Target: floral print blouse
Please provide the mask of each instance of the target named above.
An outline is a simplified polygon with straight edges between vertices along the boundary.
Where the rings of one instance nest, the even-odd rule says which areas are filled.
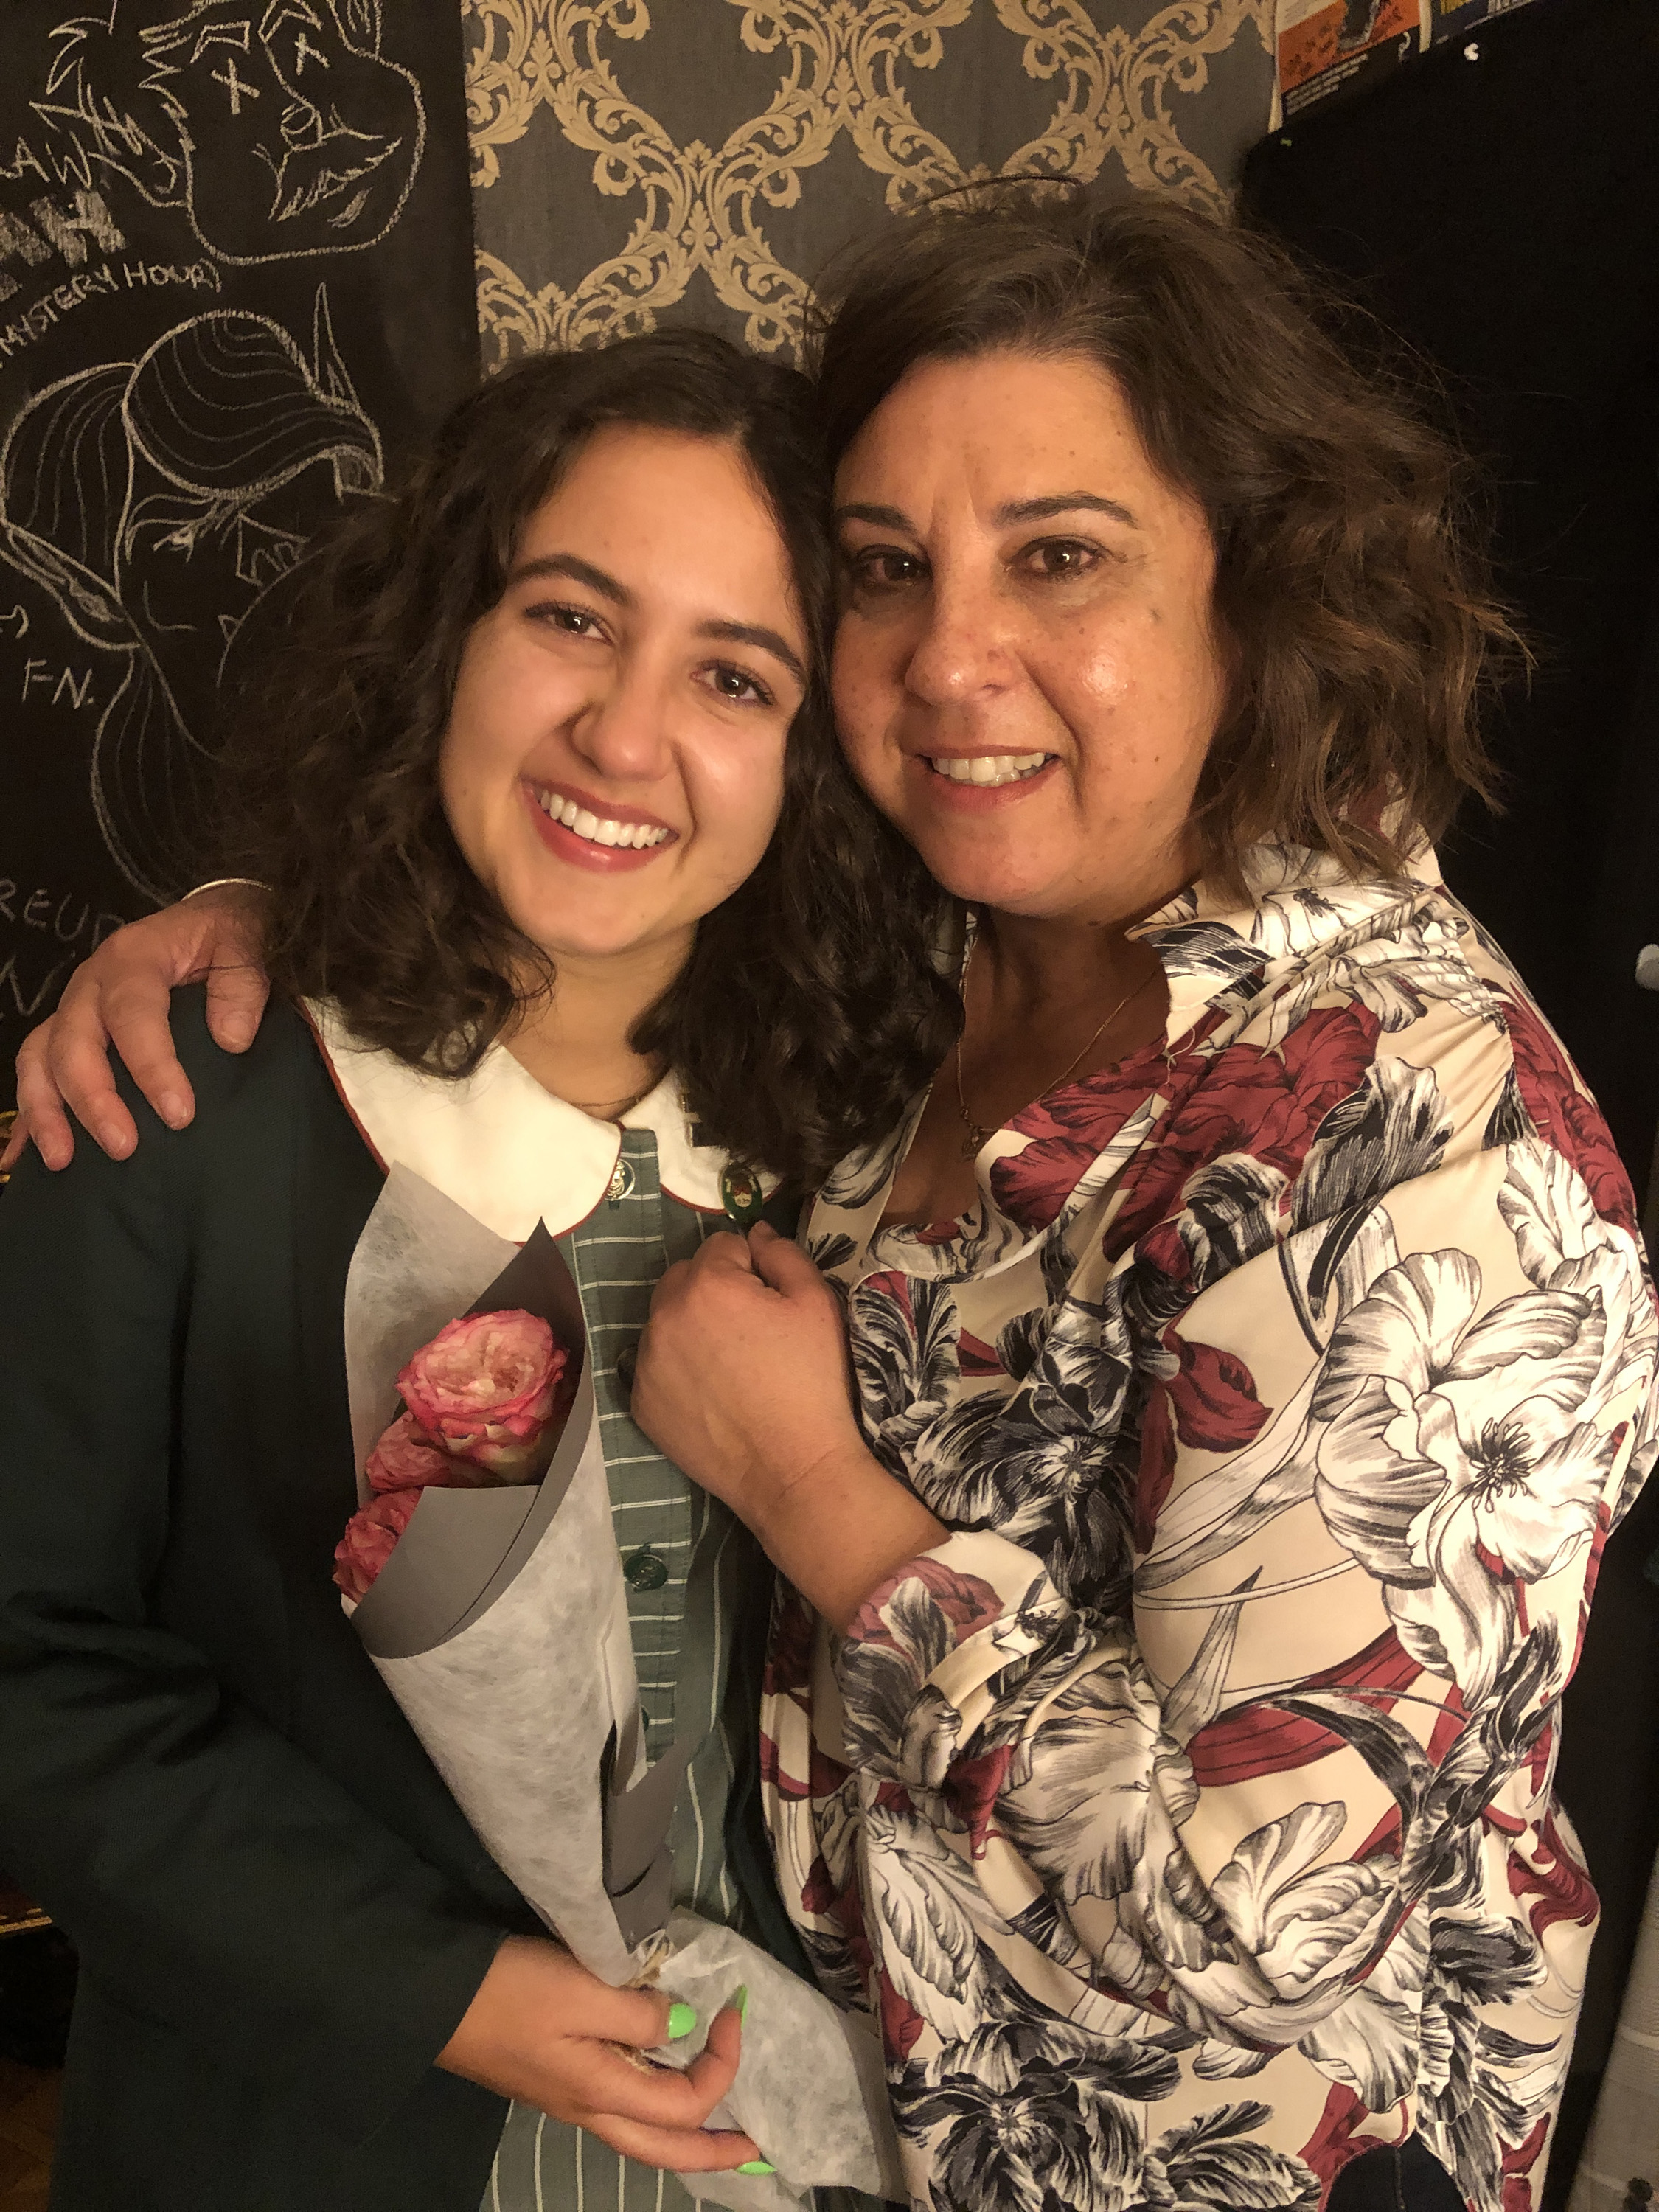
[[[880,2014],[913,2200],[943,2212],[1127,2212],[1128,2207],[1316,2207],[1350,2157],[1417,2130],[1478,2212],[1534,2212],[1597,1905],[1552,1782],[1559,1698],[1575,1662],[1601,1553],[1658,1449],[1655,1308],[1627,1182],[1600,1115],[1512,969],[1424,863],[1407,884],[1354,884],[1298,852],[1257,848],[1243,909],[1189,890],[1139,928],[1167,974],[1172,1011],[1161,1042],[1023,1110],[978,1156],[978,1204],[957,1222],[881,1231],[878,1223],[910,1130],[841,1169],[810,1218],[811,1250],[846,1297],[860,1414],[870,1448],[953,1532],[876,1590],[846,1637],[833,1637],[793,1592],[779,1603],[763,1717],[767,1803],[785,1899],[826,1988]]]

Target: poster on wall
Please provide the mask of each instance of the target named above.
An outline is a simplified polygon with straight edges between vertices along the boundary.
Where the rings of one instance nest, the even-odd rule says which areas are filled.
[[[165,902],[195,878],[222,701],[252,680],[308,539],[333,516],[380,493],[400,447],[468,386],[477,373],[459,10],[444,0],[102,0],[88,14],[61,0],[5,0],[5,70],[0,80],[0,1107],[10,1103],[12,1056],[28,1025],[49,1012],[70,968],[112,927]]]
[[[1277,13],[1278,92],[1285,119],[1335,96],[1368,88],[1420,53],[1452,38],[1468,38],[1484,23],[1527,3],[1527,0],[1279,0]]]

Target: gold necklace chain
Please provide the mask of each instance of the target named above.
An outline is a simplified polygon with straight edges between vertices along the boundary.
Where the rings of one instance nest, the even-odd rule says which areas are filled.
[[[962,1075],[962,1039],[959,1036],[953,1051],[956,1095],[959,1115],[967,1132],[960,1154],[964,1160],[975,1159],[995,1132],[994,1128],[975,1122],[966,1107]],[[1156,969],[1115,1005],[1079,1051],[1054,1079],[1037,1094],[1040,1097],[1060,1087],[1090,1052],[1117,1017],[1147,988],[1158,972]]]

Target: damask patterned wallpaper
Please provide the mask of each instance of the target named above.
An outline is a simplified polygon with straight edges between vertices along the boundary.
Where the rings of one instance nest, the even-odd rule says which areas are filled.
[[[1230,198],[1246,149],[1269,127],[1273,0],[465,0],[480,328],[487,367],[526,351],[592,343],[674,320],[724,327],[760,351],[793,350],[810,278],[845,237],[952,184],[1012,172],[1099,179],[1104,190],[1164,189],[1217,205]]]

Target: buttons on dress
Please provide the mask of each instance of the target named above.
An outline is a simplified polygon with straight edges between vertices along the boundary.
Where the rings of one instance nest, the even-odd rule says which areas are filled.
[[[619,1157],[608,1184],[605,1196],[614,1204],[631,1195],[635,1187],[635,1176],[632,1163],[625,1157]]]
[[[668,1566],[663,1559],[647,1547],[631,1554],[623,1563],[623,1575],[628,1586],[638,1594],[660,1589],[668,1579]]]

